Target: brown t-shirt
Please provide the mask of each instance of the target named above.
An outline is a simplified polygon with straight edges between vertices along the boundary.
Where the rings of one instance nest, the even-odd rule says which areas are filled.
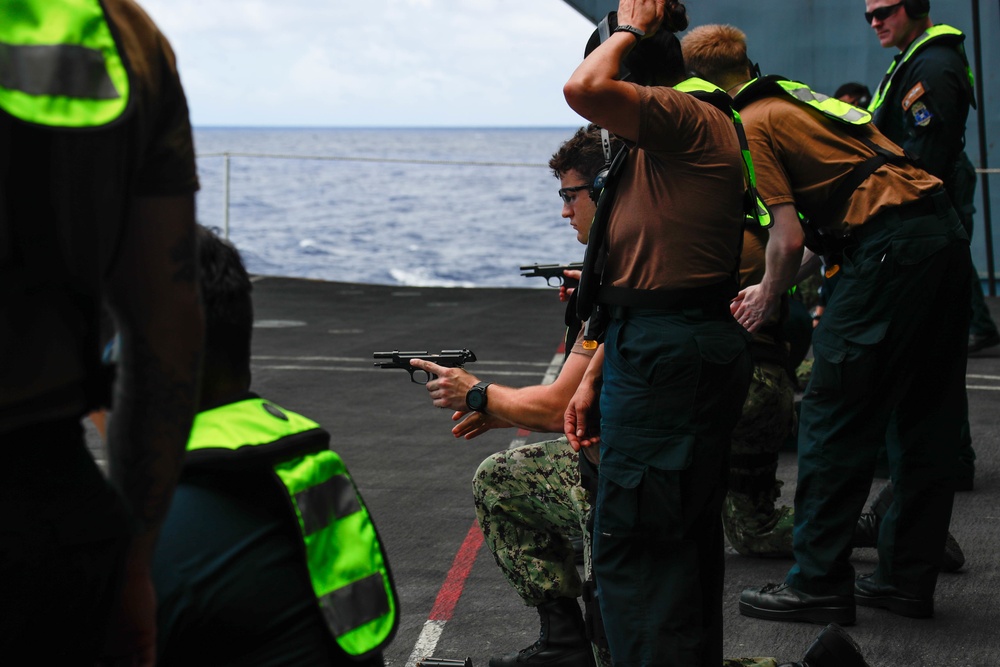
[[[739,285],[741,289],[760,283],[765,273],[765,250],[768,237],[768,233],[766,229],[757,228],[756,230],[750,229],[744,229],[743,246],[740,261],[740,268]]]
[[[854,135],[858,131],[876,144],[898,155],[903,152],[871,124],[845,132],[840,123],[811,108],[784,97],[765,97],[740,110],[754,163],[759,194],[767,206],[791,203],[808,218],[823,212],[831,195],[856,166],[875,153]],[[834,232],[843,232],[845,226],[859,226],[884,209],[915,201],[943,186],[940,180],[913,166],[885,164],[871,175],[856,189],[842,212],[836,212],[831,218]]]
[[[766,246],[769,234],[767,230],[759,227],[755,229],[745,228],[742,252],[740,262],[740,270],[739,285],[741,289],[760,283],[765,273]],[[758,342],[772,344],[776,342],[766,326],[753,334],[754,340]],[[781,321],[781,308],[765,322],[765,325],[778,325]]]
[[[635,86],[640,96],[640,124],[636,145],[628,157],[622,173],[608,227],[609,254],[603,283],[632,289],[665,290],[705,286],[721,282],[735,274],[739,261],[738,253],[743,222],[742,203],[744,188],[740,148],[731,118],[713,106],[672,88]]]

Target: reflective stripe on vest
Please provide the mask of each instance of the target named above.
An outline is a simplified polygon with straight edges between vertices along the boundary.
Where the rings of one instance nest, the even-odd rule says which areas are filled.
[[[762,97],[784,94],[799,102],[804,103],[836,121],[859,126],[872,122],[872,116],[869,112],[842,101],[811,90],[808,86],[802,83],[785,79],[781,77],[771,75],[747,82],[736,96],[733,104],[740,110],[753,101]]]
[[[975,87],[974,75],[969,65],[963,44],[965,36],[959,29],[943,24],[931,27],[915,39],[900,57],[894,58],[880,84],[868,107],[869,111],[875,113],[882,107],[888,95],[893,79],[903,68],[902,66],[921,50],[932,43],[939,42],[950,43],[958,52],[965,63],[970,93]],[[975,101],[973,96],[971,105],[975,108]]]
[[[188,467],[208,460],[217,465],[271,455],[280,459],[271,466],[288,497],[304,544],[305,562],[318,604],[329,629],[342,649],[352,656],[361,656],[381,648],[391,639],[398,622],[398,606],[388,568],[373,522],[342,460],[327,447],[328,435],[317,423],[259,398],[252,398],[202,412],[196,416],[188,446]]]
[[[716,85],[697,77],[692,77],[674,86],[676,90],[690,94],[704,93],[724,95],[727,101],[725,109],[718,107],[724,112],[728,111],[734,125],[740,143],[743,166],[744,179],[747,187],[747,197],[752,198],[754,203],[747,204],[746,221],[747,226],[767,228],[772,225],[771,217],[768,209],[758,195],[756,187],[756,176],[751,155],[740,115],[732,106],[731,99],[727,93]]]
[[[99,0],[4,0],[4,16],[0,24],[0,108],[16,118],[36,124],[57,127],[95,127],[105,125],[121,117],[128,106],[130,86],[127,71]]]

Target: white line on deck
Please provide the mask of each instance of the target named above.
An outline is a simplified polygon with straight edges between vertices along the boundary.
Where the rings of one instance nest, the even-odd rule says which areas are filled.
[[[446,621],[440,620],[429,620],[426,621],[416,642],[413,650],[409,658],[406,663],[406,667],[415,667],[418,660],[433,656],[437,644],[443,632]]]

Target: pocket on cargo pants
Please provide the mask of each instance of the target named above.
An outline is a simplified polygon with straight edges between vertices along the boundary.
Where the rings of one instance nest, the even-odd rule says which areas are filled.
[[[683,523],[680,480],[681,470],[689,466],[694,439],[689,437],[679,437],[675,445],[678,449],[675,459],[679,464],[675,470],[661,470],[650,466],[612,448],[606,448],[602,453],[597,503],[600,508],[594,529],[603,537],[624,538],[639,538],[644,541],[661,542],[680,539],[683,534]]]

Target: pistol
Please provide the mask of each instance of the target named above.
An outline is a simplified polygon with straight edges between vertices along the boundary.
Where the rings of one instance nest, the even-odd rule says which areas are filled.
[[[551,287],[559,287],[564,285],[569,288],[575,288],[578,284],[578,280],[567,277],[563,275],[563,270],[582,270],[584,264],[580,263],[571,263],[566,265],[550,264],[535,264],[520,267],[521,275],[525,277],[545,277],[547,284]]]
[[[412,383],[425,384],[438,376],[429,372],[409,365],[412,359],[420,359],[447,367],[462,367],[467,363],[476,361],[476,355],[470,350],[465,348],[457,350],[444,350],[438,354],[429,353],[425,351],[409,351],[375,352],[373,356],[375,360],[386,360],[384,361],[375,361],[374,366],[381,368],[399,368],[408,371]]]

